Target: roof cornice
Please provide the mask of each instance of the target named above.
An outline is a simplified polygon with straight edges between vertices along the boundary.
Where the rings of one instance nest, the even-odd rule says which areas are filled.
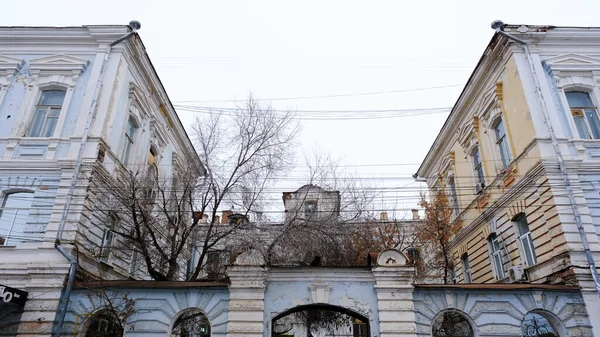
[[[437,173],[434,170],[434,165],[449,152],[455,142],[452,140],[457,140],[459,128],[469,120],[478,115],[477,112],[473,113],[469,113],[479,96],[484,95],[487,87],[497,80],[493,78],[499,67],[503,66],[513,52],[512,45],[507,42],[506,38],[500,38],[498,34],[495,34],[490,41],[479,61],[453,107],[441,130],[423,161],[417,172],[418,177],[429,178]]]

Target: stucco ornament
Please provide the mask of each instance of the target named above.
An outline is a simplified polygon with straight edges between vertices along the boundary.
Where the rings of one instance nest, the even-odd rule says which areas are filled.
[[[329,303],[329,298],[331,287],[329,284],[320,281],[316,281],[316,282],[310,285],[309,288],[311,295],[313,303]]]
[[[395,266],[403,266],[407,265],[407,259],[402,252],[396,249],[389,248],[380,252],[376,263],[380,266],[394,267]]]
[[[253,249],[251,249],[239,255],[235,260],[234,264],[240,266],[261,266],[265,265],[265,261],[264,257],[260,251]]]

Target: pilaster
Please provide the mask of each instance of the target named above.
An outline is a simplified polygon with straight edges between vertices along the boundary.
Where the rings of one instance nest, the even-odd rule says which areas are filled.
[[[376,281],[375,288],[377,295],[379,316],[380,332],[380,337],[416,337],[416,328],[413,299],[413,289],[412,283],[414,272],[414,267],[406,265],[407,260],[401,252],[389,249],[381,252],[377,262],[378,266],[373,269],[373,274]]]
[[[267,271],[264,265],[264,260],[257,251],[249,251],[240,255],[232,266],[226,270],[230,280],[229,293],[230,291],[229,314],[229,321],[227,329],[227,337],[263,337],[263,329],[264,293],[265,295]]]

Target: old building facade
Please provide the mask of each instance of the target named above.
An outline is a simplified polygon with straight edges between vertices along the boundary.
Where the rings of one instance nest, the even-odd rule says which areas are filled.
[[[65,335],[84,336],[193,336],[246,337],[307,336],[307,330],[281,330],[280,320],[290,314],[325,309],[346,314],[354,318],[353,323],[342,328],[334,327],[320,336],[379,337],[422,336],[445,337],[508,336],[512,337],[531,336],[593,336],[590,319],[580,291],[569,286],[536,284],[492,284],[412,285],[414,270],[402,253],[389,248],[381,252],[370,268],[338,268],[316,267],[286,268],[267,267],[261,252],[251,250],[241,254],[228,269],[229,282],[182,282],[114,281],[101,284],[84,283],[74,292],[66,322]],[[105,298],[90,295],[101,285],[113,300],[110,306]],[[107,312],[115,312],[123,318],[120,323],[114,316],[110,321]],[[130,300],[131,305],[123,305],[124,299]],[[107,333],[108,326],[114,327]]]
[[[417,176],[426,179],[430,189],[444,189],[452,201],[453,221],[462,222],[462,229],[453,240],[453,275],[456,283],[509,283],[560,284],[580,287],[588,312],[600,312],[600,289],[594,264],[600,263],[600,234],[597,215],[599,162],[595,152],[599,145],[600,61],[600,29],[544,26],[513,26],[497,23],[494,27],[498,29],[485,51],[442,129],[418,171]],[[600,335],[600,325],[594,325],[594,335]]]
[[[52,28],[0,27],[0,201],[0,278],[5,300],[0,310],[0,331],[11,336],[49,336],[60,317],[59,301],[66,304],[64,284],[76,264],[77,268],[73,276],[96,275],[101,269],[107,278],[144,278],[143,265],[131,251],[127,254],[111,254],[110,249],[117,239],[111,232],[111,219],[100,218],[88,196],[102,192],[93,183],[98,175],[108,176],[125,171],[142,171],[153,165],[165,179],[172,174],[172,167],[185,158],[201,167],[200,162],[135,30],[138,26],[134,21],[132,26],[95,26]]]

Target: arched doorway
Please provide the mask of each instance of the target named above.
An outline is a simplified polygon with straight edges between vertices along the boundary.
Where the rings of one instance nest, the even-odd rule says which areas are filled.
[[[207,316],[199,309],[192,309],[186,310],[180,314],[174,323],[170,335],[172,337],[211,337],[211,331],[210,322]]]
[[[475,336],[473,327],[465,315],[457,310],[447,310],[437,314],[432,323],[432,337],[473,337]]]
[[[295,307],[280,314],[272,319],[271,337],[289,337],[287,336],[302,337],[346,336],[359,337],[370,337],[370,330],[369,319],[365,316],[345,308],[326,304],[313,304]]]
[[[86,325],[84,337],[123,337],[124,330],[119,319],[112,311],[105,309],[106,310],[101,310],[89,317]]]
[[[535,310],[530,312],[529,312],[524,316],[521,327],[523,337],[555,337],[566,336],[566,332],[559,333],[562,328],[560,321],[551,313],[539,310]]]

